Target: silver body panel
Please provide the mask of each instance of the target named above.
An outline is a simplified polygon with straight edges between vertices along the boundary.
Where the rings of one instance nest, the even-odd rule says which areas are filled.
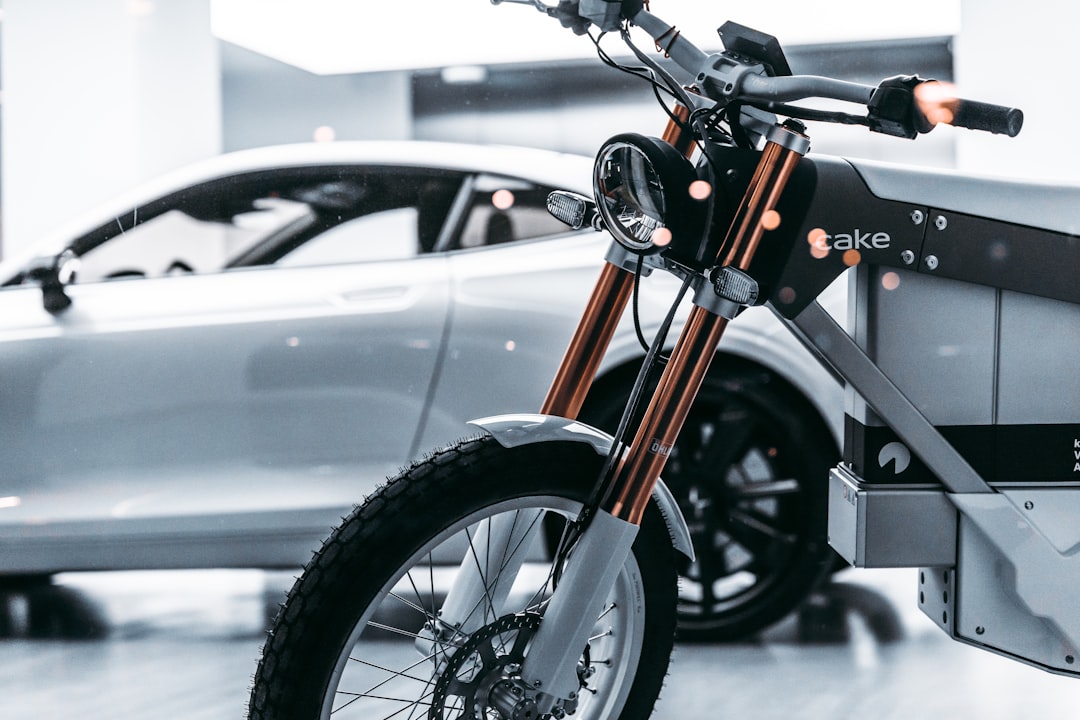
[[[831,546],[854,567],[886,568],[891,567],[950,567],[956,565],[956,510],[940,488],[867,488],[841,466],[830,473],[828,535]]]
[[[855,340],[934,425],[963,425],[1073,423],[1080,421],[1080,377],[1070,365],[1080,349],[1080,305],[889,268],[862,266],[854,273],[848,314]],[[848,403],[850,415],[864,424],[879,424],[860,399]],[[900,278],[897,288],[889,290],[882,289],[882,277],[889,272]]]
[[[917,273],[861,265],[852,275],[854,286],[849,297],[849,322],[856,342],[912,403],[935,425],[990,424],[994,417],[996,298],[995,289],[965,283],[944,281]],[[880,424],[860,397],[849,398],[849,414],[864,424]],[[894,290],[883,290],[882,277],[888,271],[901,278]]]
[[[1061,512],[1077,509],[1080,489],[1050,490],[1023,493],[1023,497],[1039,499],[1039,504],[1015,506],[1020,497],[1003,494],[953,497],[961,515],[952,634],[955,638],[1051,671],[1074,675],[1080,674],[1080,621],[1076,613],[1075,590],[1080,584],[1080,557],[1074,552],[1060,552],[1046,533],[1067,532],[1074,547],[1077,530],[1060,525]],[[1040,512],[1048,503],[1063,503],[1057,512],[1046,518]]]
[[[1072,234],[1080,234],[1080,185],[973,176],[954,171],[935,169],[919,169],[866,160],[851,160],[852,164],[874,194],[880,198],[995,219],[1017,224]],[[1022,196],[1025,202],[1017,202],[1017,196]]]

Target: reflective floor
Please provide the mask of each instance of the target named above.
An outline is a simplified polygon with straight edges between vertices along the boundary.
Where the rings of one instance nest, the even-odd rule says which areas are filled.
[[[664,720],[763,719],[894,719],[1007,720],[1080,716],[1080,681],[1042,672],[950,641],[915,609],[915,571],[846,570],[802,611],[755,641],[730,645],[678,645],[670,676],[655,716]],[[2,596],[0,621],[0,716],[7,720],[74,716],[83,720],[149,718],[196,720],[238,720],[242,717],[267,615],[291,580],[289,575],[223,571],[121,573],[60,576],[54,586],[17,589]]]

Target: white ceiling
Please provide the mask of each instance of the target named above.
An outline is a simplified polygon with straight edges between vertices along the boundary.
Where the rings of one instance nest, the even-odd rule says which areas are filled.
[[[320,75],[589,57],[595,53],[591,43],[529,7],[507,3],[497,7],[484,0],[211,0],[212,32],[221,39]],[[779,0],[737,3],[720,0],[652,0],[651,11],[671,23],[705,50],[717,46],[715,28],[729,19],[775,35],[784,44],[955,35],[960,29],[960,0],[907,0],[903,3],[875,3],[864,0]]]

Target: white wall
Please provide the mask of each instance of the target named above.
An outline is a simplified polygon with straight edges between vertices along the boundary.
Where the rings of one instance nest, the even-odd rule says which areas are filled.
[[[513,118],[445,117],[413,125],[408,72],[390,72],[356,76],[314,76],[292,67],[272,82],[234,75],[222,106],[220,44],[210,31],[210,0],[3,0],[2,86],[3,90],[2,184],[3,252],[5,256],[67,219],[163,171],[228,149],[310,139],[315,126],[334,125],[338,139],[436,137],[512,142],[556,146],[589,152],[607,132],[608,108],[556,107],[552,117],[525,113]],[[1076,27],[1080,26],[1080,7],[1037,0],[1020,5],[1002,0],[962,0],[961,30],[955,46],[957,79],[964,96],[1022,107],[1026,113],[1026,128],[1017,140],[948,128],[905,148],[905,158],[920,164],[936,164],[957,146],[958,167],[972,171],[1079,180],[1080,152],[1062,128],[1080,102],[1071,79]],[[654,129],[660,121],[645,96],[644,113],[619,113],[619,128]],[[859,155],[872,155],[894,140],[862,134]],[[276,63],[248,50],[253,65]],[[820,135],[818,149],[829,152],[828,133]],[[844,138],[858,136],[859,130],[840,128]],[[503,13],[528,9],[502,8]]]
[[[221,145],[220,73],[217,44],[209,32],[209,7],[205,0],[3,0],[2,86],[4,91],[2,148],[4,249],[6,255],[63,221],[146,179],[177,166],[219,153]]]
[[[981,133],[958,131],[958,167],[975,172],[1080,182],[1080,151],[1071,127],[1080,112],[1080,88],[1076,79],[1078,37],[1080,25],[1080,4],[1038,0],[1020,3],[1009,0],[963,0],[961,33],[956,41],[956,78],[961,96],[1017,107],[1025,111],[1025,125],[1018,138],[1010,139]]]

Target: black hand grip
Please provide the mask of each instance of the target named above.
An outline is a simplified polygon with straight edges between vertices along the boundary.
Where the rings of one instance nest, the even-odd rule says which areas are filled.
[[[949,124],[962,127],[1015,137],[1019,134],[1023,124],[1023,112],[1019,109],[970,100],[960,99],[953,99],[944,104],[953,113]]]

